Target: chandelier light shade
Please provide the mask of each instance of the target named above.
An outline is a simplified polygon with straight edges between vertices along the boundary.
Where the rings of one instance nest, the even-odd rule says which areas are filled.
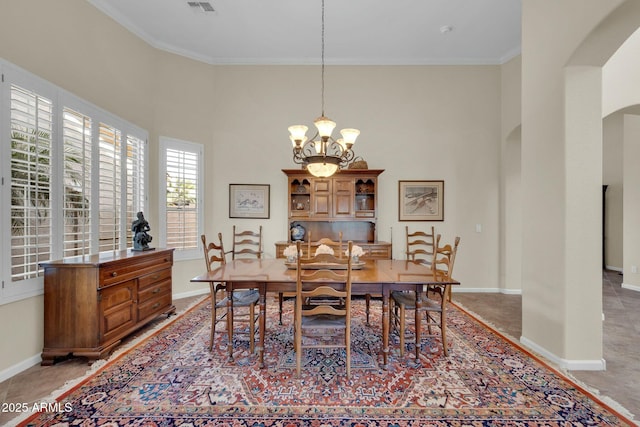
[[[350,128],[340,130],[341,138],[333,139],[332,134],[337,124],[324,115],[324,72],[325,68],[324,57],[324,26],[325,15],[324,0],[322,0],[322,18],[321,45],[322,49],[321,62],[321,107],[322,114],[313,122],[317,130],[311,140],[305,135],[309,128],[304,125],[294,125],[289,127],[290,139],[293,145],[293,157],[294,163],[303,165],[313,175],[319,177],[327,177],[332,175],[340,169],[345,167],[354,160],[355,155],[352,147],[361,131]]]

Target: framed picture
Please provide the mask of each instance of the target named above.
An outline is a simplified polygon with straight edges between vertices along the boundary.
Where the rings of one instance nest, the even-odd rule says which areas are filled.
[[[270,184],[229,184],[229,218],[269,218],[270,214]]]
[[[432,180],[430,181],[399,181],[399,221],[444,221],[444,180]]]

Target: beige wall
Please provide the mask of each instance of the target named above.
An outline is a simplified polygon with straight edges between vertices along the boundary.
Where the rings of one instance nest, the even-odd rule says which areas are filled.
[[[220,231],[229,236],[233,223],[251,228],[263,224],[266,256],[274,255],[274,241],[287,239],[285,177],[280,169],[293,167],[287,125],[311,122],[320,112],[318,67],[308,66],[210,66],[152,49],[82,0],[19,2],[0,0],[0,57],[62,87],[150,131],[150,223],[158,224],[158,136],[166,136],[201,143],[205,145],[205,232],[209,234]],[[459,235],[462,239],[455,273],[466,289],[497,290],[498,280],[500,143],[501,139],[501,66],[328,66],[326,72],[326,113],[342,127],[357,127],[363,130],[355,149],[374,168],[386,169],[380,178],[378,239],[394,241],[394,257],[403,258],[404,224],[397,219],[398,180],[445,179],[445,221],[434,224],[447,242]],[[11,371],[25,361],[36,362],[42,346],[42,296],[0,306],[0,323],[17,325],[21,328],[2,328],[0,342],[9,343],[0,349],[0,373]],[[231,182],[271,184],[271,218],[264,220],[228,219],[228,186]],[[189,279],[202,271],[202,260],[176,262],[174,269],[174,295],[181,296],[207,288],[190,284]],[[26,15],[30,15],[30,32],[18,38]],[[475,224],[481,224],[482,231],[477,234]]]
[[[623,135],[623,113],[614,113],[603,119],[603,185],[607,185],[605,211],[605,263],[607,267],[622,271],[623,265]]]
[[[523,0],[522,159],[523,229],[523,343],[556,357],[559,362],[573,368],[603,366],[602,351],[600,246],[602,163],[602,112],[608,101],[603,98],[603,65],[638,27],[639,3],[634,1]],[[580,10],[580,19],[575,19],[576,10]],[[540,201],[545,201],[544,209],[540,209]]]
[[[637,82],[640,71],[640,31],[636,30],[620,47],[611,57],[603,68],[603,117],[607,116],[623,108],[638,105],[640,98],[640,86]]]
[[[628,114],[623,114],[623,179],[626,184],[623,188],[623,268],[624,272],[623,281],[623,286],[640,290],[640,242],[640,223],[637,219],[640,211],[640,188],[637,184],[640,180],[640,169],[637,165],[637,160],[640,156],[640,116]]]
[[[501,76],[502,110],[501,172],[500,186],[501,190],[500,205],[500,291],[504,293],[520,293],[522,288],[522,225],[521,152],[521,83],[522,61],[520,55],[502,66]]]

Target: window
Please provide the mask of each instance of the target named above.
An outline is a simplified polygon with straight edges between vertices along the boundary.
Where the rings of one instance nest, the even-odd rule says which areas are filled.
[[[0,161],[2,173],[0,224],[1,304],[42,293],[43,284],[41,262],[70,256],[85,255],[100,251],[127,249],[131,240],[130,225],[137,211],[143,210],[147,203],[145,196],[146,132],[0,59],[0,71],[2,76],[0,106]]]
[[[188,259],[200,257],[200,238],[203,228],[203,224],[202,171],[201,167],[203,152],[202,145],[169,138],[160,137],[160,194],[166,197],[161,197],[160,208],[160,244],[165,247],[176,249],[175,253],[176,259]]]

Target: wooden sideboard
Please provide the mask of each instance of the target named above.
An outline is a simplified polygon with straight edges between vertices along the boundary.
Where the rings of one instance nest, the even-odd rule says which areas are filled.
[[[162,314],[169,315],[176,311],[172,301],[172,280],[173,248],[137,252],[129,250],[109,252],[86,256],[71,257],[56,261],[41,263],[44,270],[44,343],[42,354],[42,365],[52,365],[57,358],[71,355],[88,357],[90,363],[110,353],[126,336]]]

